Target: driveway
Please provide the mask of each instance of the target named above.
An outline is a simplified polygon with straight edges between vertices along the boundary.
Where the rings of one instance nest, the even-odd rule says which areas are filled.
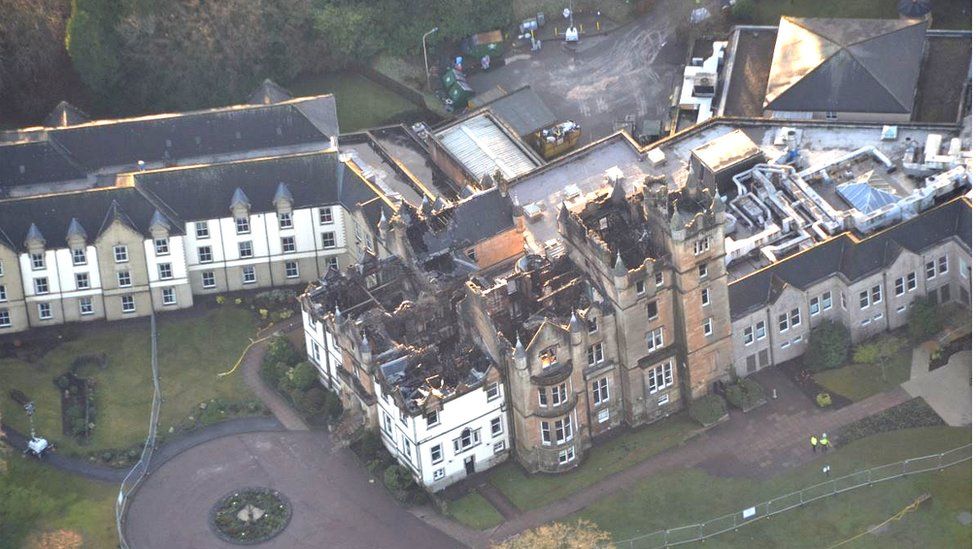
[[[530,84],[559,120],[571,119],[580,124],[583,131],[581,145],[611,134],[613,122],[631,114],[637,119],[666,119],[670,106],[670,97],[676,85],[680,85],[680,76],[687,52],[688,22],[691,10],[699,6],[687,0],[658,0],[645,16],[607,35],[584,37],[574,52],[568,51],[560,41],[546,41],[541,52],[516,55],[508,58],[504,67],[469,75],[468,81],[479,94],[498,85],[510,91]],[[548,24],[545,32],[551,33],[551,26],[562,21]]]
[[[949,426],[963,426],[972,424],[972,388],[971,384],[972,366],[972,358],[971,351],[960,351],[949,357],[948,364],[933,371],[929,371],[929,351],[921,346],[915,348],[910,380],[901,385],[913,397],[921,396]]]
[[[208,512],[218,499],[237,488],[250,487],[270,487],[281,491],[293,505],[292,521],[281,534],[260,547],[293,548],[461,547],[458,543],[420,520],[396,504],[383,488],[381,478],[370,484],[368,474],[348,449],[334,449],[326,433],[309,431],[251,433],[227,436],[196,446],[169,460],[149,477],[135,495],[128,512],[126,532],[130,546],[145,549],[237,547],[219,540],[208,526]]]

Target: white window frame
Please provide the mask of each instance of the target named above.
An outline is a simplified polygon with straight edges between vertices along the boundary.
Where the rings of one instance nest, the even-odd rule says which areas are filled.
[[[175,288],[171,287],[167,287],[162,289],[162,299],[163,305],[176,305],[177,303]]]
[[[431,464],[435,465],[443,462],[444,457],[442,444],[438,443],[430,447]]]
[[[587,358],[588,366],[594,366],[604,362],[604,350],[603,341],[590,346],[587,350]]]
[[[297,261],[285,261],[285,270],[286,278],[292,279],[299,278],[300,275]]]
[[[639,296],[646,294],[646,285],[644,280],[637,280],[635,283],[636,294]]]
[[[575,458],[575,447],[569,446],[559,452],[558,459],[560,464],[564,464],[572,462]]]
[[[811,318],[820,314],[820,301],[819,297],[815,297],[809,300],[809,311]]]
[[[802,316],[800,308],[795,308],[790,311],[790,328],[798,327],[802,325]]]
[[[38,303],[38,316],[40,320],[49,320],[53,319],[53,314],[50,302],[44,302],[42,303]]]
[[[238,250],[240,258],[253,258],[254,256],[253,244],[252,241],[247,240],[238,242]]]
[[[761,320],[755,325],[756,341],[759,341],[765,339],[766,333],[765,321]]]
[[[712,335],[713,332],[712,319],[711,317],[707,317],[702,323],[703,334],[707,337]]]
[[[708,287],[701,289],[700,295],[701,299],[702,307],[710,305],[710,291]]]
[[[42,251],[42,253],[31,253],[30,256],[31,260],[32,270],[43,270],[45,267],[45,255]]]
[[[93,301],[91,297],[85,297],[79,298],[79,314],[82,316],[86,316],[94,314],[94,310]]]
[[[197,239],[208,239],[210,236],[209,227],[207,221],[199,221],[195,223],[195,233]]]
[[[744,328],[743,334],[744,340],[744,346],[748,346],[754,343],[754,335],[752,326],[748,326]]]
[[[320,207],[319,210],[319,224],[322,225],[330,224],[334,222],[333,213],[331,207]]]
[[[113,248],[115,263],[125,263],[129,261],[127,246],[125,245],[115,245]]]
[[[883,294],[882,287],[880,284],[872,287],[871,290],[871,298],[872,304],[876,305],[883,302]]]
[[[235,218],[235,226],[236,234],[240,235],[245,234],[250,234],[251,230],[249,217],[245,216],[243,217]]]
[[[824,312],[832,308],[832,295],[831,291],[826,291],[821,296],[821,310]]]
[[[487,401],[490,402],[497,399],[500,395],[499,386],[498,382],[492,382],[486,386],[485,392],[486,392]]]
[[[334,231],[326,231],[321,233],[322,245],[324,249],[332,249],[337,247],[337,242],[336,237]]]
[[[492,438],[502,435],[504,432],[504,427],[502,423],[502,419],[501,415],[491,419],[490,424],[490,431]]]
[[[282,253],[293,253],[297,251],[297,247],[296,240],[294,236],[286,236],[281,238],[281,245]]]
[[[211,271],[203,271],[201,274],[201,284],[204,289],[211,289],[216,287],[216,279],[215,272]]]
[[[154,248],[156,256],[165,256],[170,254],[169,247],[169,238],[162,238],[154,239]]]
[[[49,282],[48,277],[35,277],[34,280],[34,289],[36,295],[44,295],[50,293],[50,286]]]
[[[917,274],[913,271],[906,274],[906,287],[909,292],[914,291],[917,287]]]
[[[870,298],[870,290],[864,290],[859,293],[859,306],[861,310],[865,309],[869,307],[871,303]]]
[[[293,223],[292,214],[291,212],[279,212],[278,217],[279,229],[290,229],[294,227]]]
[[[664,327],[660,327],[647,333],[645,337],[647,344],[648,352],[653,351],[664,346]]]
[[[134,297],[130,295],[121,296],[121,301],[122,311],[124,314],[128,314],[136,312],[136,307]]]
[[[778,317],[778,324],[780,333],[784,333],[788,331],[790,327],[789,318],[789,313],[781,313]]]
[[[199,246],[197,250],[198,254],[198,261],[202,264],[209,263],[213,263],[213,251],[211,246],[208,245],[204,246]]]
[[[0,328],[6,328],[12,326],[9,310],[5,309],[0,309]]]
[[[131,272],[127,270],[122,271],[117,271],[117,281],[119,287],[132,287],[132,281]]]
[[[242,274],[242,284],[253,284],[257,282],[256,270],[253,265],[247,265],[242,267],[241,276]]]
[[[925,266],[926,278],[928,280],[934,279],[937,275],[936,263],[934,259],[930,261],[926,262]]]
[[[896,296],[900,296],[904,295],[905,291],[905,281],[904,277],[899,277],[895,279],[894,286]]]
[[[87,265],[87,256],[86,251],[84,247],[78,247],[72,249],[72,263],[74,266]]]
[[[174,278],[173,269],[171,263],[159,263],[158,266],[159,276],[160,280],[170,280]]]
[[[666,389],[674,384],[673,369],[672,361],[669,360],[656,366],[652,367],[647,370],[648,389],[649,394],[654,394],[662,390]]]
[[[594,405],[600,405],[609,402],[610,398],[609,385],[609,377],[605,377],[598,379],[591,382],[591,393]]]
[[[90,273],[86,272],[75,273],[75,285],[76,289],[80,290],[85,289],[90,289],[91,287]]]

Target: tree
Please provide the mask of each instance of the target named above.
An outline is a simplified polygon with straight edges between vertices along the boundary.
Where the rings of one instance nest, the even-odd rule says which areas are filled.
[[[803,357],[803,363],[806,368],[815,371],[837,368],[843,365],[847,360],[851,344],[850,334],[846,327],[836,321],[826,321],[811,330],[808,347]]]
[[[732,14],[735,20],[739,22],[754,22],[757,12],[757,7],[754,0],[738,0],[732,8]]]
[[[104,106],[108,104],[116,93],[121,74],[120,47],[120,40],[115,28],[123,9],[122,0],[73,0],[71,14],[66,30],[65,45],[74,66],[83,81],[92,91],[97,102]]]
[[[603,547],[610,548],[614,547],[611,536],[606,532],[599,529],[594,523],[584,520],[578,520],[575,524],[557,523],[547,524],[525,532],[494,547],[498,549],[590,549],[596,547]]]
[[[934,335],[940,331],[942,327],[942,321],[937,305],[932,300],[926,299],[916,299],[910,308],[908,321],[909,333],[913,340],[918,341],[922,341]]]

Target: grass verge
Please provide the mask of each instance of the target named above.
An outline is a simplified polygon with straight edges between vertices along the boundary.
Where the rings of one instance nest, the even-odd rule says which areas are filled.
[[[483,530],[496,526],[505,520],[502,516],[485,498],[476,492],[472,492],[459,499],[448,503],[447,514],[454,520],[471,528]]]
[[[602,480],[613,473],[626,469],[672,447],[679,445],[700,429],[699,425],[689,418],[684,412],[646,427],[624,433],[593,447],[581,465],[571,472],[558,475],[526,474],[522,468],[512,461],[497,467],[490,477],[490,482],[501,491],[521,510],[528,510],[537,508],[570,495]]]
[[[341,72],[320,76],[310,77],[291,83],[287,88],[296,96],[315,95],[333,92],[336,98],[339,125],[343,133],[352,132],[379,126],[401,118],[408,114],[417,110],[417,106],[398,94],[354,72]]]
[[[887,365],[875,364],[852,364],[836,369],[817,373],[813,376],[817,383],[830,391],[843,396],[853,401],[858,401],[880,392],[886,391],[896,387],[908,380],[911,372],[912,348],[908,347],[895,355]]]
[[[834,477],[871,467],[961,446],[971,441],[969,428],[927,427],[885,433],[863,438],[822,456],[803,466],[766,480],[713,477],[697,469],[682,469],[650,477],[616,495],[604,499],[565,521],[572,522],[579,518],[592,520],[618,540],[627,539],[664,529],[697,523],[730,513],[825,480],[820,467],[829,463]],[[970,528],[955,519],[959,513],[970,511],[971,471],[968,461],[944,471],[916,475],[863,488],[761,521],[707,542],[711,546],[748,547],[824,547],[843,540],[885,520],[925,492],[933,495],[933,507],[909,519],[912,528],[897,527],[898,535],[885,533],[867,540],[870,546],[921,546],[932,547],[969,546]]]
[[[756,14],[753,24],[768,25],[777,25],[782,15],[801,17],[884,18],[888,19],[899,18],[896,0],[761,0],[755,2]],[[962,29],[971,29],[972,6],[970,0],[943,0],[933,3],[933,28]]]

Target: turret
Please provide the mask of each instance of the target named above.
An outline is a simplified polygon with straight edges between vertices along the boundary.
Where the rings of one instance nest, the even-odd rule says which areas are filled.
[[[518,334],[517,333],[516,343],[513,352],[513,358],[516,369],[524,371],[528,369],[528,365],[527,354]]]
[[[628,275],[628,270],[619,251],[618,252],[612,271],[615,286],[618,290],[622,290],[626,288],[628,284],[627,273]]]
[[[574,310],[571,315],[569,324],[571,336],[571,341],[573,345],[578,345],[582,343],[582,336],[583,330],[582,323],[579,318],[577,312]]]

